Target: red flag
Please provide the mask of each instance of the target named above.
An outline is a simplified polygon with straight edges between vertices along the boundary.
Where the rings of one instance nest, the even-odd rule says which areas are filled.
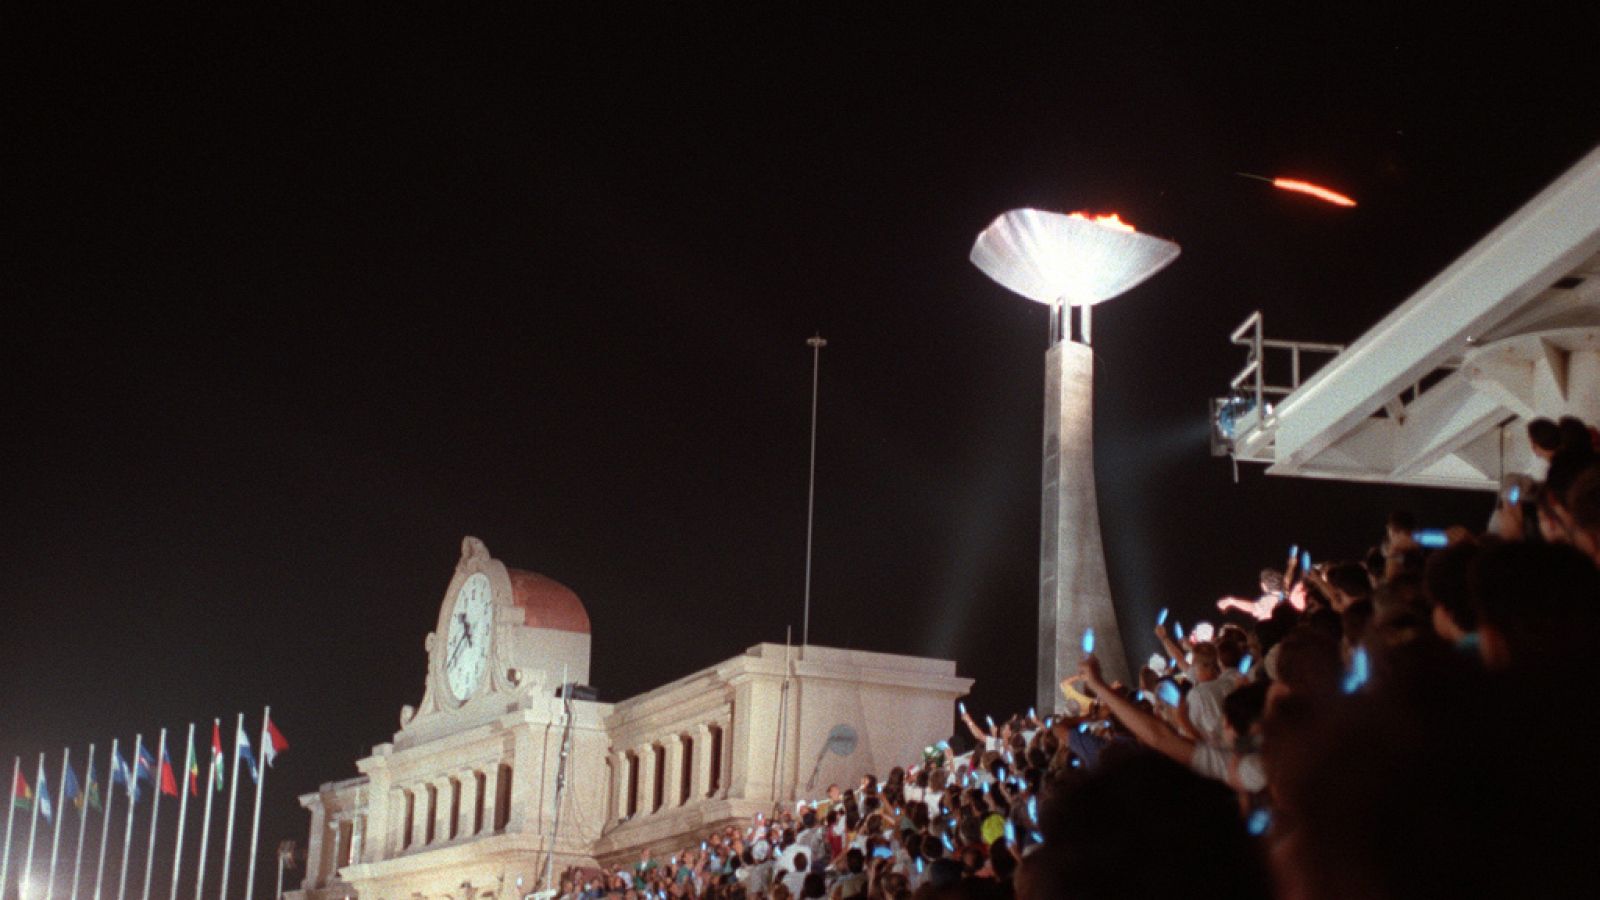
[[[214,719],[213,728],[213,736],[211,749],[212,757],[211,761],[214,774],[214,790],[222,791],[224,774],[224,761],[223,750],[220,738],[220,729],[218,721]]]
[[[263,760],[267,765],[271,765],[276,755],[289,747],[288,743],[274,723],[268,717],[266,724],[269,739],[266,747],[263,748]]]
[[[164,749],[160,765],[159,782],[161,792],[174,796],[178,796],[178,790],[170,761]]]
[[[16,775],[13,787],[13,805],[26,809],[30,808],[33,801],[33,793],[19,769]]]

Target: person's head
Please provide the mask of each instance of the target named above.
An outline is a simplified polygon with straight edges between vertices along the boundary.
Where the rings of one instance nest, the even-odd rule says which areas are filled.
[[[1018,900],[1067,896],[1097,900],[1101,898],[1209,896],[1262,899],[1272,895],[1262,852],[1244,828],[1232,790],[1158,754],[1138,749],[1103,756],[1095,768],[1083,776],[1069,774],[1058,781],[1041,808],[1043,843],[1029,852],[1016,876]],[[1160,864],[1151,864],[1151,848],[1160,848]]]
[[[826,790],[826,795],[829,800],[836,803],[842,798],[842,792],[838,783],[830,783]]]
[[[1594,445],[1591,433],[1587,425],[1576,417],[1564,416],[1558,420],[1557,425],[1561,435],[1560,452],[1570,452],[1590,457],[1594,454]]]
[[[1192,663],[1196,682],[1204,682],[1213,680],[1221,674],[1221,670],[1216,646],[1209,642],[1202,642],[1194,645],[1191,651],[1192,657]]]
[[[1576,474],[1567,490],[1565,508],[1566,520],[1570,527],[1571,543],[1600,566],[1600,465],[1590,464]]]
[[[1368,571],[1362,565],[1355,563],[1340,563],[1331,567],[1324,576],[1325,580],[1333,590],[1333,596],[1329,598],[1336,612],[1340,612],[1352,602],[1370,597],[1372,592],[1372,583]]]
[[[1480,552],[1480,544],[1463,540],[1432,553],[1426,564],[1423,583],[1424,597],[1431,605],[1430,617],[1435,631],[1442,639],[1454,643],[1476,629],[1476,617],[1468,584],[1468,571]]]
[[[1231,739],[1237,741],[1252,737],[1264,712],[1269,687],[1266,683],[1258,682],[1239,687],[1229,693],[1223,700],[1223,713],[1226,732]]]
[[[864,872],[865,868],[865,856],[860,848],[853,847],[846,853],[846,864],[848,871],[854,874],[860,874]]]
[[[826,896],[826,883],[824,875],[820,873],[810,873],[805,876],[800,896],[801,900],[811,900],[811,898],[822,898]]]
[[[1311,703],[1337,696],[1342,682],[1344,668],[1338,641],[1318,629],[1303,626],[1295,629],[1277,646],[1271,696],[1286,694],[1304,697]]]
[[[1246,641],[1242,634],[1236,630],[1223,632],[1214,643],[1218,662],[1221,669],[1228,670],[1237,669],[1246,651]]]
[[[1390,513],[1386,520],[1386,533],[1391,541],[1409,541],[1412,532],[1416,531],[1416,520],[1414,514],[1406,510],[1395,510]]]
[[[1575,548],[1559,544],[1505,543],[1484,548],[1468,575],[1479,623],[1480,651],[1487,666],[1499,669],[1536,669],[1575,668],[1590,656],[1592,639],[1600,623],[1600,575],[1593,562]]]
[[[1532,452],[1540,458],[1548,461],[1561,448],[1561,431],[1554,421],[1542,417],[1528,421],[1527,434]]]
[[[1262,593],[1267,594],[1281,593],[1284,589],[1284,576],[1281,571],[1271,568],[1262,569],[1259,575],[1259,583]]]

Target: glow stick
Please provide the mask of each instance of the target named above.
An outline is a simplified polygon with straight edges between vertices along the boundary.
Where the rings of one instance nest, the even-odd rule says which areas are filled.
[[[1094,652],[1095,640],[1094,629],[1091,627],[1085,629],[1082,638],[1082,649],[1085,654],[1091,654]]]

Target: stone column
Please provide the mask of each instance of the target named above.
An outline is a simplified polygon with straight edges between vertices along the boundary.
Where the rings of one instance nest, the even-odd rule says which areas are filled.
[[[612,777],[612,803],[607,826],[623,818],[627,813],[626,809],[629,769],[626,753],[614,751],[610,754]]]
[[[449,841],[451,837],[451,827],[453,823],[453,780],[448,776],[442,776],[435,781],[438,792],[436,812],[435,837],[435,843],[444,843]]]
[[[404,835],[405,793],[402,788],[390,788],[390,796],[387,808],[386,826],[383,850],[383,858],[392,858],[400,854]]]
[[[711,729],[709,723],[701,723],[695,727],[693,738],[694,742],[693,751],[691,786],[691,802],[705,799],[709,793],[711,770],[716,761],[712,757],[712,749]]]
[[[311,807],[312,819],[309,835],[309,845],[307,849],[306,880],[309,886],[321,887],[325,882],[322,873],[322,862],[324,854],[324,837],[327,830],[325,822],[325,808],[318,802]]]
[[[485,768],[485,785],[484,790],[486,794],[483,834],[494,834],[499,814],[498,808],[501,798],[499,787],[500,769],[500,764],[496,762],[489,765]]]
[[[639,761],[639,783],[638,808],[644,814],[654,813],[654,792],[656,772],[655,748],[653,744],[645,744],[636,748],[635,752]]]
[[[683,750],[684,750],[682,735],[672,734],[667,739],[664,761],[666,767],[663,794],[663,808],[672,808],[679,805],[682,788]]]
[[[427,781],[420,781],[411,787],[411,847],[427,847],[427,833],[434,812],[427,804]]]
[[[476,769],[465,769],[458,772],[461,788],[461,796],[459,834],[468,837],[476,835],[479,831],[476,819],[476,813],[479,796],[477,773]]]

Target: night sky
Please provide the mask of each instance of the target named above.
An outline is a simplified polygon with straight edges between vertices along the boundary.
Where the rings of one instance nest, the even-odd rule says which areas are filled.
[[[605,700],[624,699],[801,626],[812,333],[823,334],[812,631],[814,643],[951,658],[974,679],[973,710],[1016,711],[1031,702],[1038,577],[1038,490],[1046,311],[994,285],[966,260],[975,234],[1009,207],[1109,211],[1184,246],[1174,266],[1095,313],[1097,479],[1113,585],[1132,652],[1148,654],[1154,609],[1168,605],[1191,621],[1299,542],[1320,559],[1355,555],[1377,539],[1389,508],[1411,507],[1426,524],[1483,524],[1491,495],[1279,480],[1208,456],[1205,406],[1245,360],[1226,335],[1256,308],[1274,337],[1350,342],[1600,141],[1595,11],[1565,21],[1453,21],[1426,15],[1219,18],[1216,10],[1091,13],[1059,3],[1050,15],[869,13],[855,6],[789,19],[750,5],[734,16],[684,7],[502,22],[463,8],[434,21],[359,11],[292,20],[269,8],[122,18],[6,15],[4,76],[0,504],[0,759],[61,751],[249,711],[270,703],[292,746],[269,779],[263,845],[306,836],[296,794],[355,773],[353,761],[397,729],[399,707],[422,696],[424,650],[464,535],[478,535],[501,561],[555,577],[583,597],[594,625],[593,682]],[[1235,172],[1308,178],[1353,195],[1354,211],[1278,191]]]

